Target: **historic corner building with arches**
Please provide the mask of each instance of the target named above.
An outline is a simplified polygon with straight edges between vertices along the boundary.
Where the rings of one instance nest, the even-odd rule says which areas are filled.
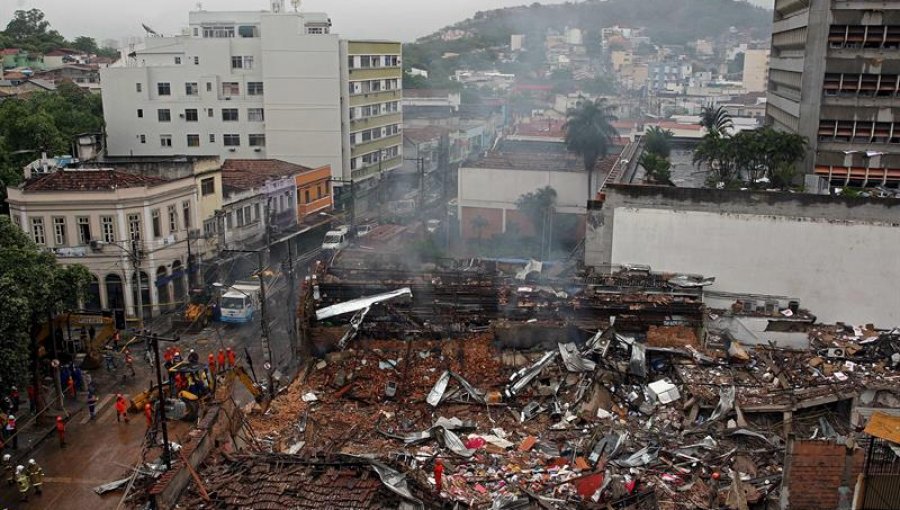
[[[52,251],[62,264],[82,264],[88,268],[93,277],[83,308],[87,310],[125,309],[127,316],[138,316],[138,303],[143,304],[143,317],[149,317],[176,307],[187,298],[192,282],[198,281],[198,263],[214,246],[214,241],[208,243],[200,234],[205,220],[221,207],[221,173],[216,163],[204,167],[194,162],[192,170],[173,178],[159,177],[159,173],[126,171],[114,168],[86,168],[62,169],[43,174],[27,175],[24,183],[7,189],[11,220],[26,232],[35,243]],[[138,273],[141,283],[138,296]]]

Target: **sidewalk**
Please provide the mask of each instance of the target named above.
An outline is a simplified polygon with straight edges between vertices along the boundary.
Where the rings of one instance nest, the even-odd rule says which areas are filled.
[[[120,392],[128,398],[147,387],[155,377],[155,373],[145,360],[143,343],[136,343],[130,348],[134,356],[135,377],[125,368],[121,355],[116,358],[117,368],[111,371],[101,368],[89,371],[97,391],[96,419],[91,421],[86,403],[87,391],[78,391],[76,400],[66,396],[64,403],[68,416],[66,420],[66,449],[60,449],[55,428],[55,417],[60,414],[58,407],[52,405],[47,408],[41,421],[29,423],[33,416],[28,410],[28,402],[24,402],[17,417],[20,428],[18,451],[7,448],[3,452],[13,455],[14,465],[25,465],[30,458],[34,458],[45,472],[44,494],[38,498],[31,490],[28,503],[21,504],[15,487],[0,484],[0,508],[16,509],[65,508],[115,508],[122,493],[110,495],[116,500],[109,505],[110,497],[102,498],[91,491],[94,486],[122,477],[140,456],[141,446],[146,429],[143,414],[131,414],[131,424],[117,424],[114,407],[115,395]],[[48,398],[55,399],[55,389],[51,389]]]

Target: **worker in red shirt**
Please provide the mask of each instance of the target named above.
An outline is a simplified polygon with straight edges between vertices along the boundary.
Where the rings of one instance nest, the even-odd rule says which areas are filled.
[[[236,357],[235,353],[230,347],[226,349],[227,358],[229,366],[229,368],[233,368],[235,367]]]
[[[60,447],[64,449],[66,445],[65,438],[65,432],[66,426],[64,421],[61,416],[57,416],[56,421],[56,430],[58,435]]]
[[[76,389],[73,377],[69,376],[67,380],[67,391],[73,400],[76,399]]]
[[[144,412],[148,429],[152,427],[153,421],[153,415],[152,406],[149,402],[144,405]]]
[[[217,369],[216,366],[216,359],[214,354],[210,353],[208,356],[208,364],[210,373],[213,378],[215,377]]]
[[[223,349],[220,349],[218,355],[218,364],[220,368],[220,371],[224,371],[226,366],[226,360],[225,353]]]
[[[116,398],[115,407],[117,414],[117,422],[121,422],[122,418],[127,424],[130,420],[127,414],[127,405],[125,400],[122,394],[118,394]]]
[[[435,462],[434,471],[435,485],[437,493],[440,494],[442,490],[442,477],[444,469],[442,459],[438,458]]]

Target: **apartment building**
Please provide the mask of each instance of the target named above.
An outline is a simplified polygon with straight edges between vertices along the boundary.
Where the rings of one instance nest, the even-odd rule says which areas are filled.
[[[197,254],[205,250],[204,239],[188,238],[188,233],[201,224],[199,199],[194,176],[170,180],[152,176],[143,176],[115,169],[62,169],[29,178],[18,186],[6,189],[12,222],[27,232],[36,244],[53,252],[61,264],[83,264],[93,276],[84,307],[90,310],[121,308],[130,316],[136,316],[138,303],[138,272],[145,319],[163,310],[172,309],[185,298],[189,289],[188,275],[197,273]],[[216,195],[216,179],[207,176],[202,195]]]
[[[129,50],[115,66],[102,70],[104,112],[107,126],[107,153],[113,156],[216,155],[224,159],[276,159],[315,168],[330,165],[335,179],[360,180],[400,166],[402,68],[400,43],[365,41],[342,41],[331,30],[331,22],[326,13],[286,12],[283,0],[272,0],[270,11],[222,12],[190,11],[188,28],[181,35],[147,37],[144,43]]]
[[[342,101],[346,108],[344,122],[347,133],[344,143],[344,179],[356,182],[402,167],[402,80],[401,43],[384,41],[352,40],[341,42],[341,61],[344,66],[343,75]]]
[[[749,49],[744,52],[744,57],[742,73],[742,81],[744,88],[748,93],[757,92],[762,92],[766,90],[768,81],[768,73],[769,49]]]
[[[775,0],[766,116],[768,122],[778,129],[802,134],[809,140],[808,152],[804,162],[805,172],[825,178],[835,185],[897,185],[900,181],[900,82],[900,3],[865,0],[846,2],[827,0]]]

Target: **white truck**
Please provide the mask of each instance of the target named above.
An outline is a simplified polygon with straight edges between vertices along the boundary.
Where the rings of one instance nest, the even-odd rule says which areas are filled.
[[[260,301],[260,283],[257,281],[248,280],[246,281],[238,281],[233,285],[223,294],[220,304],[220,319],[223,322],[234,323],[247,323],[251,322],[256,311],[259,307]]]
[[[350,232],[348,226],[341,226],[336,229],[328,231],[325,236],[322,246],[322,250],[339,250],[347,247],[350,242]]]

